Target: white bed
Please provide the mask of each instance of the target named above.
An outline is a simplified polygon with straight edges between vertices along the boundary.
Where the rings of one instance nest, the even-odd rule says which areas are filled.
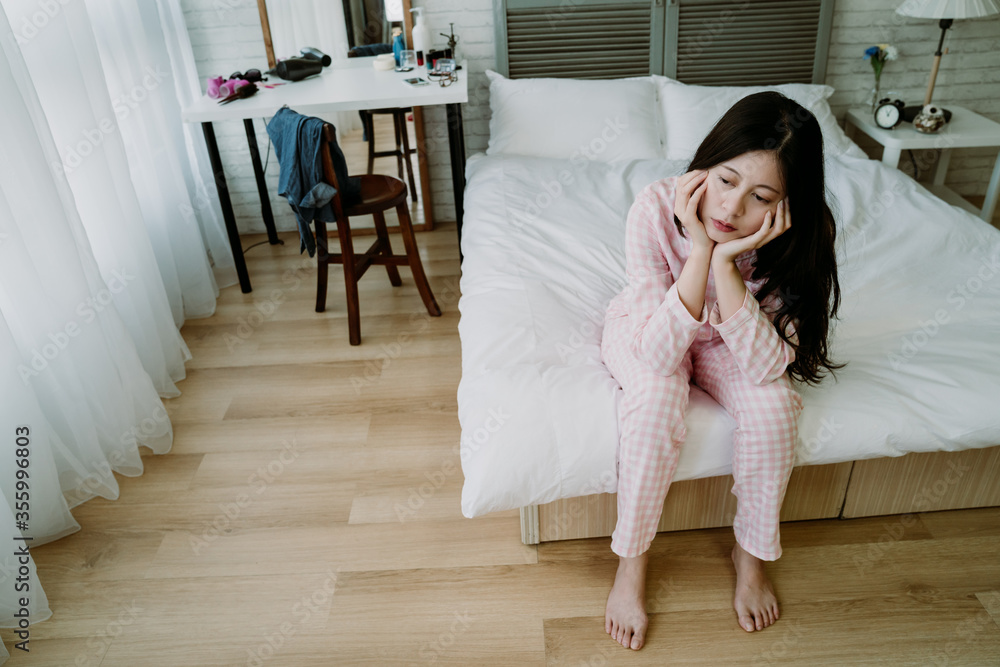
[[[599,358],[605,306],[624,285],[624,231],[627,212],[636,194],[651,181],[683,172],[687,161],[667,158],[687,155],[704,133],[680,145],[670,114],[685,107],[680,103],[660,115],[658,158],[629,159],[627,152],[607,161],[573,159],[573,155],[518,155],[491,141],[491,153],[472,156],[467,167],[460,309],[463,373],[457,396],[462,430],[463,512],[467,517],[616,490],[617,407],[622,391]],[[849,365],[818,387],[800,386],[804,401],[796,466],[824,464],[926,452],[987,448],[1000,442],[1000,232],[965,211],[944,203],[903,173],[865,156],[840,133],[833,137],[828,118],[824,122],[827,185],[838,226],[838,255],[843,304],[832,334],[832,357]],[[694,387],[687,422],[689,433],[674,481],[730,474],[733,420],[710,397]],[[495,107],[491,130],[497,136],[520,116]],[[666,104],[662,80],[655,96],[655,105]],[[697,119],[710,127],[721,110]],[[718,99],[717,109],[729,108],[731,94]],[[494,78],[494,87],[521,83]],[[666,89],[693,95],[693,87]],[[617,146],[631,150],[627,135]],[[641,129],[633,117],[628,129]]]

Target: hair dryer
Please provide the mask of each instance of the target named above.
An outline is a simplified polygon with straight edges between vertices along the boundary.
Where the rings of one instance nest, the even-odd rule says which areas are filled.
[[[278,62],[274,69],[270,70],[268,74],[276,75],[281,78],[286,80],[295,82],[320,73],[322,72],[323,66],[321,61],[313,58],[301,57],[289,58]]]
[[[332,58],[328,55],[313,47],[306,47],[301,50],[301,57],[320,61],[323,67],[329,66],[332,62]]]

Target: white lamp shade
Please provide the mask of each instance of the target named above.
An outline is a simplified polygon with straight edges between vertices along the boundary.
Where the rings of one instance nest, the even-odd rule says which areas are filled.
[[[897,8],[896,13],[901,15],[929,19],[965,19],[982,17],[1000,13],[1000,2],[996,0],[907,0]]]

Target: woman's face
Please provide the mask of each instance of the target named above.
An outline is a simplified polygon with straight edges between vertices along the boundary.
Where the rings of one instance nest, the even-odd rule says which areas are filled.
[[[771,211],[773,219],[778,204],[786,195],[783,187],[778,164],[772,151],[753,151],[728,160],[709,169],[706,189],[699,206],[699,217],[704,222],[709,238],[718,243],[724,242],[753,235],[762,227],[766,212]]]

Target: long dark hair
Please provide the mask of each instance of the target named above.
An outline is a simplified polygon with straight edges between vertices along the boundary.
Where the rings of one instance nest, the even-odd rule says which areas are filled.
[[[773,316],[777,334],[796,348],[796,359],[787,369],[791,378],[817,385],[827,373],[844,366],[832,362],[828,355],[829,320],[835,317],[841,302],[835,251],[836,226],[825,196],[823,141],[818,121],[810,111],[778,92],[760,92],[741,99],[722,117],[702,142],[689,166],[689,170],[704,170],[751,151],[771,151],[777,160],[792,216],[790,230],[756,250],[752,276],[754,280],[766,280],[754,296],[762,303],[773,294],[781,302]],[[785,332],[790,323],[795,329],[797,344],[789,340]],[[683,235],[681,223],[675,215],[675,223]]]

